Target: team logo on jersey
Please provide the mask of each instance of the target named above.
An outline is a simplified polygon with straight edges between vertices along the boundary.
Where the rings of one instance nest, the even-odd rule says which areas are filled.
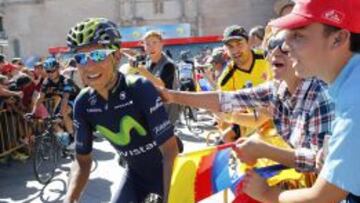
[[[141,136],[146,136],[147,133],[144,127],[133,118],[131,116],[125,115],[120,121],[119,126],[119,130],[118,132],[114,132],[109,129],[105,127],[100,125],[96,125],[96,130],[97,130],[111,142],[116,145],[124,146],[128,145],[131,142],[130,133],[133,129],[134,130]]]
[[[150,114],[151,114],[156,111],[161,107],[163,106],[163,103],[160,97],[159,96],[156,100],[155,106],[151,107],[150,108]]]
[[[126,94],[123,90],[122,92],[120,92],[119,96],[120,100],[125,100],[126,98]]]
[[[121,104],[114,106],[114,109],[118,109],[123,108],[129,106],[131,106],[133,103],[133,101],[131,100],[123,104]]]
[[[166,121],[157,126],[153,129],[155,134],[158,135],[169,129],[171,126],[171,122],[168,120],[166,120]]]
[[[85,110],[89,113],[99,113],[103,111],[103,110],[99,108],[96,108],[92,109],[87,109]]]
[[[96,99],[92,99],[91,101],[90,99],[90,105],[93,106],[96,104],[97,100]]]

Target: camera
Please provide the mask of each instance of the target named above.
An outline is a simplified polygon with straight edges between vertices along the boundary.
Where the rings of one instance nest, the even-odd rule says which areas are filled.
[[[136,68],[140,66],[140,65],[143,66],[146,64],[146,56],[144,55],[138,55],[136,56],[131,59],[129,59],[129,63],[131,66]]]

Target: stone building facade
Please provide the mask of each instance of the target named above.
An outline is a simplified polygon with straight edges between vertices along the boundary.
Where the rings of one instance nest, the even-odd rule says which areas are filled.
[[[242,25],[248,29],[255,25],[265,25],[268,20],[274,16],[273,9],[273,4],[276,0],[4,0],[0,1],[0,14],[2,18],[3,28],[3,32],[0,28],[0,38],[7,39],[8,45],[4,50],[9,56],[18,56],[25,57],[31,55],[43,55],[47,53],[48,47],[61,46],[65,44],[65,37],[69,28],[77,22],[85,18],[99,16],[108,18],[116,22],[121,26],[139,26],[153,24],[161,24],[190,23],[193,36],[214,35],[221,35],[223,30],[227,25],[234,24]],[[2,36],[1,32],[6,33]]]

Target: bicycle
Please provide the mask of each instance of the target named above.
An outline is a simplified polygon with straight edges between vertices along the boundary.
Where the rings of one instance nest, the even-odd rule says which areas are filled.
[[[182,109],[182,113],[185,123],[185,124],[190,132],[193,132],[195,129],[196,128],[197,116],[196,108],[193,108],[189,106],[183,106]],[[190,92],[194,91],[195,88],[193,83],[191,82],[193,81],[185,81],[181,82],[181,91],[186,91]]]
[[[60,154],[65,157],[69,156],[74,159],[73,153],[66,149],[65,145],[61,143],[61,141],[55,134],[55,128],[54,130],[55,125],[62,122],[61,116],[57,115],[53,116],[50,116],[42,120],[41,120],[45,125],[45,130],[40,134],[35,137],[35,144],[33,158],[33,168],[35,177],[37,181],[43,184],[49,183],[54,176],[57,165],[59,161],[59,156]],[[34,117],[25,118],[29,120],[34,120]]]

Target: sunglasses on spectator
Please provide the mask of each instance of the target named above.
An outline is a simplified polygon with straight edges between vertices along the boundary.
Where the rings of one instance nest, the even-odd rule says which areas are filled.
[[[273,38],[275,37],[271,38],[268,42],[268,45],[265,52],[265,56],[266,56],[270,53],[277,48],[279,48],[280,52],[284,54],[288,54],[288,51],[286,50],[284,50],[284,45],[283,47],[285,40],[286,39],[282,37],[280,38]]]
[[[74,55],[74,58],[77,63],[81,65],[86,65],[89,61],[89,59],[94,62],[97,63],[104,61],[109,55],[115,52],[115,50],[107,49],[100,49],[89,52],[81,52]]]

